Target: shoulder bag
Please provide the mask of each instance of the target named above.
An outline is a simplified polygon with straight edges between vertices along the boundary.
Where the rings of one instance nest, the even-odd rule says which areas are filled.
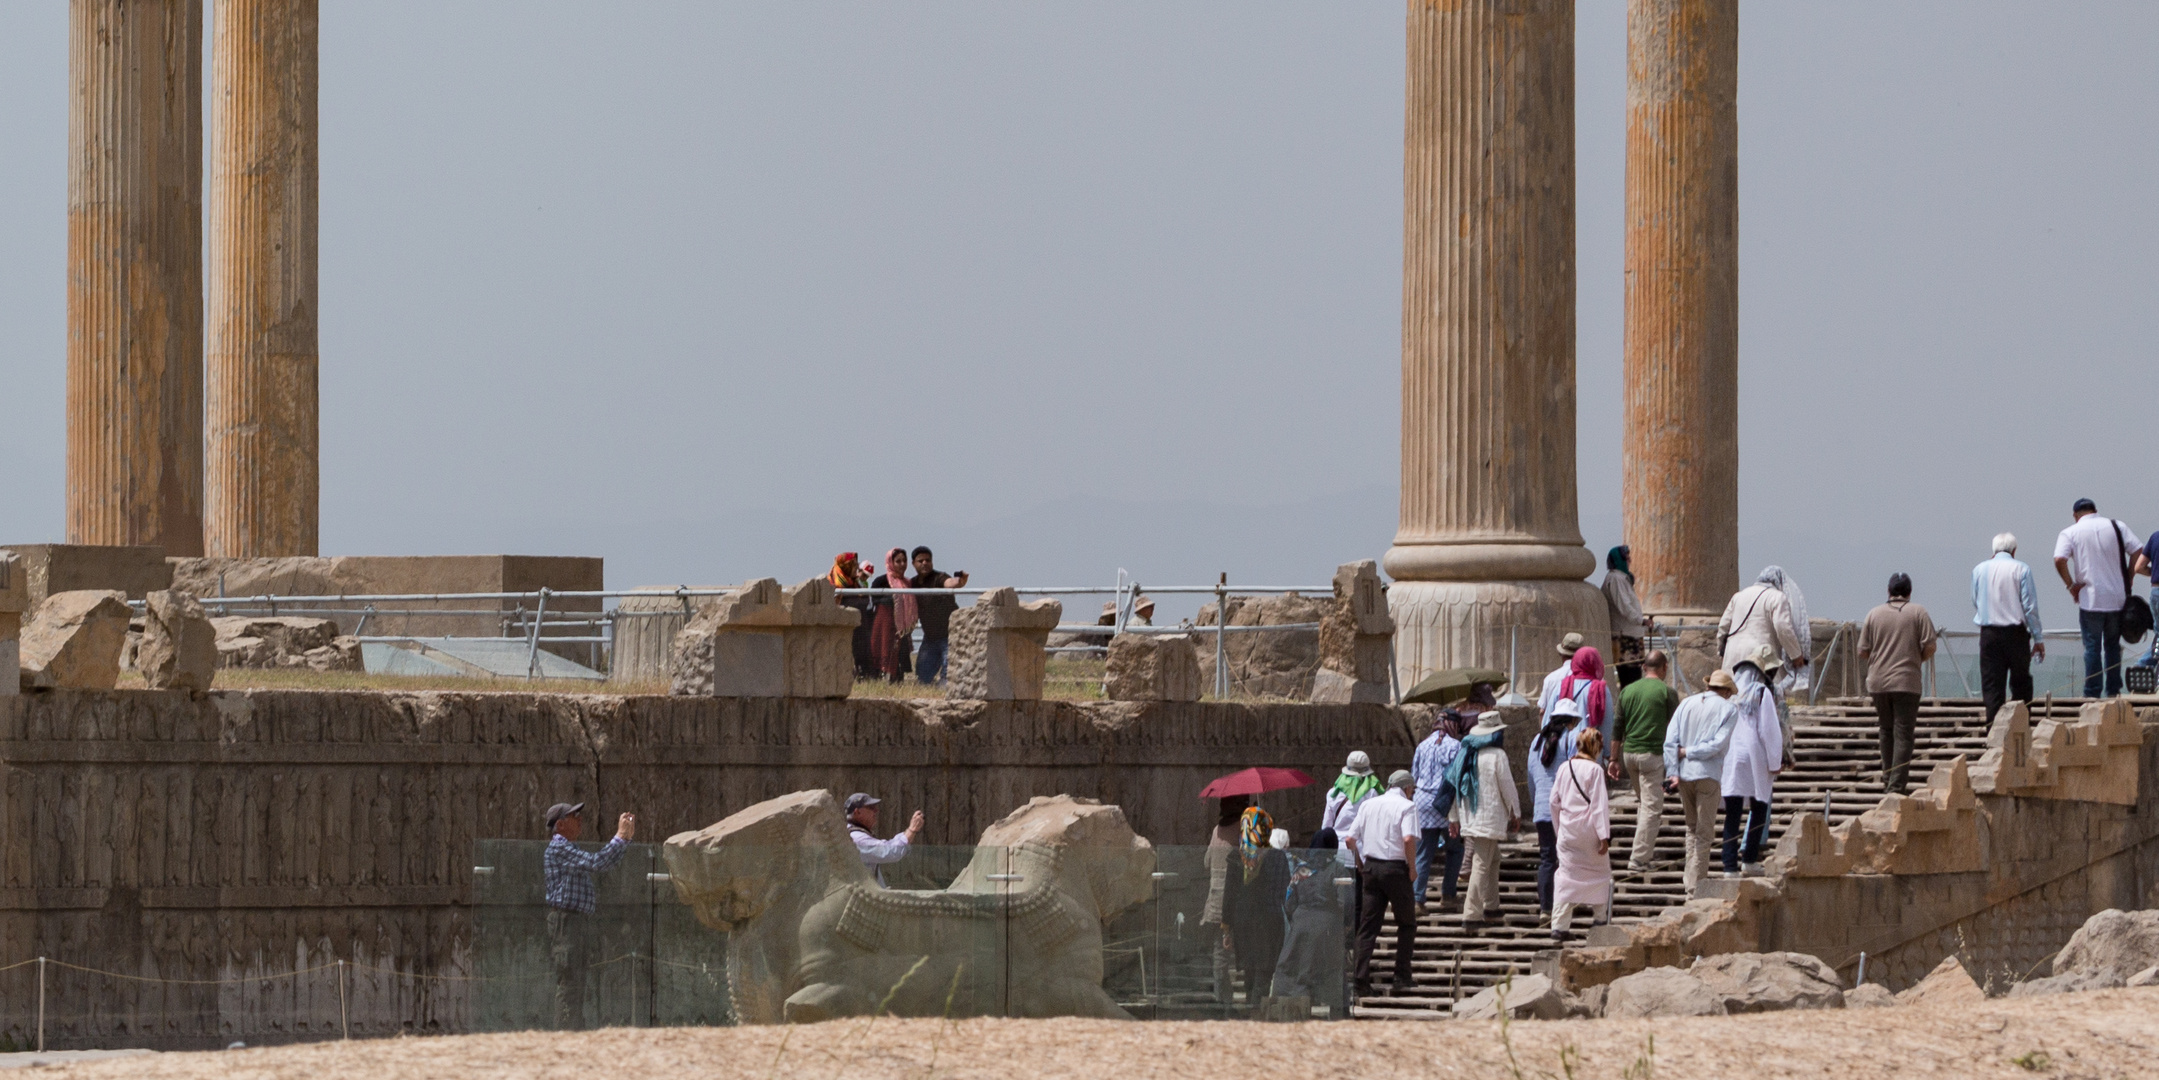
[[[2123,531],[2118,521],[2112,521],[2116,537],[2125,601],[2121,616],[2120,638],[2123,642],[2133,644],[2138,642],[2153,629],[2154,613],[2146,600],[2135,595],[2133,577],[2127,557]]]

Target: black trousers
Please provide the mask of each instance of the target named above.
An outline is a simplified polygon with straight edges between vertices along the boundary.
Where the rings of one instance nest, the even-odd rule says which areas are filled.
[[[1412,980],[1411,963],[1415,939],[1416,919],[1412,895],[1412,872],[1407,860],[1364,859],[1354,978],[1357,987],[1369,988],[1372,982],[1371,961],[1388,907],[1392,907],[1397,927],[1394,980],[1396,986],[1408,986]]]
[[[591,950],[592,916],[559,908],[549,908],[547,918],[555,981],[554,1008],[555,1030],[579,1030],[585,1028],[584,995]]]
[[[1538,839],[1539,851],[1539,862],[1537,874],[1537,898],[1540,913],[1548,913],[1552,910],[1558,859],[1555,825],[1548,821],[1534,822]]]
[[[1916,692],[1873,693],[1872,700],[1878,717],[1881,757],[1885,791],[1890,794],[1906,794],[1909,767],[1914,753],[1915,724],[1920,695]]]
[[[1985,714],[1990,726],[2001,708],[2008,699],[2029,702],[2033,699],[2033,681],[2030,671],[2032,644],[2028,628],[2021,624],[2013,626],[1983,626],[1980,631],[1980,670]]]
[[[1761,861],[1769,819],[1769,803],[1737,796],[1727,796],[1723,798],[1724,820],[1722,835],[1722,863],[1727,873],[1739,873],[1743,864]]]

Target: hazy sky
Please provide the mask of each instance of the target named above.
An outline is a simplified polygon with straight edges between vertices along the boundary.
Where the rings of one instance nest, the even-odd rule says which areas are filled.
[[[811,576],[837,551],[926,543],[985,583],[1108,583],[1121,565],[1150,581],[1325,581],[1336,562],[1382,554],[1394,533],[1398,468],[1403,15],[1400,3],[1210,2],[458,3],[323,0],[321,72],[322,532],[325,554],[504,552],[604,554],[614,586]],[[1857,617],[1900,568],[1943,623],[1968,620],[1967,571],[2003,527],[2041,564],[2078,494],[2146,530],[2159,527],[2149,423],[2159,250],[2159,3],[1817,2],[1746,5],[1740,68],[1742,569],[1778,561],[1802,582],[1817,614]],[[0,539],[58,540],[63,530],[66,4],[48,1],[0,12],[0,311]],[[1622,0],[1582,0],[1577,21],[1581,529],[1596,552],[1618,541],[1625,20]],[[2059,583],[2044,587],[2050,626],[2074,625]]]

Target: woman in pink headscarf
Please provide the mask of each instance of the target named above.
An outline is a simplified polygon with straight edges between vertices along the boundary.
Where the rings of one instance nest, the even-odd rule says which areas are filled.
[[[900,682],[910,669],[912,634],[918,615],[915,599],[906,595],[878,596],[871,634],[872,656],[878,670],[891,682]],[[906,590],[909,586],[907,549],[896,547],[889,550],[885,558],[886,573],[878,576],[870,585],[875,589]]]
[[[1560,696],[1572,699],[1582,707],[1583,727],[1604,733],[1607,745],[1615,709],[1604,676],[1604,663],[1600,652],[1594,647],[1585,646],[1572,653],[1569,673],[1560,683]]]

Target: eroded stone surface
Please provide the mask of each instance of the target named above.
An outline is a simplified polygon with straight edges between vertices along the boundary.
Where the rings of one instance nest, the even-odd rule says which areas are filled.
[[[1318,630],[1303,630],[1230,633],[1220,642],[1231,692],[1235,695],[1309,699],[1319,664]],[[1335,606],[1334,600],[1291,593],[1268,597],[1228,597],[1228,626],[1319,624]],[[1194,635],[1203,684],[1211,688],[1216,684],[1217,635],[1208,631],[1215,623],[1215,603],[1204,604],[1195,618]]]
[[[1954,955],[1944,959],[1925,979],[1896,995],[1899,1004],[1947,1004],[1966,1005],[1982,1003],[1986,997],[1984,991]]]
[[[150,689],[210,689],[219,657],[216,631],[199,602],[190,595],[170,590],[158,590],[147,593],[143,635],[135,657],[135,666]]]
[[[1039,700],[1043,693],[1047,636],[1062,618],[1062,604],[1050,598],[1021,605],[1013,588],[999,588],[981,594],[973,605],[956,612],[951,616],[947,682],[948,698],[979,700]]]
[[[316,666],[309,656],[325,648],[341,655],[339,626],[333,619],[299,616],[221,616],[209,620],[214,630],[217,666],[227,668],[260,669],[286,669]],[[357,644],[351,643],[352,666],[327,666],[317,670],[358,670]]]
[[[2023,981],[2012,985],[2005,996],[2012,998],[2031,997],[2120,987],[2126,984],[2123,980],[2106,973],[2095,971],[2074,971],[2067,973]]]
[[[1844,992],[1844,1004],[1847,1009],[1892,1007],[1898,1004],[1896,995],[1880,984],[1864,984]]]
[[[1311,698],[1315,703],[1338,704],[1358,702],[1389,703],[1393,700],[1390,678],[1394,626],[1374,560],[1364,560],[1339,566],[1334,578],[1334,600],[1319,623],[1319,667],[1314,676]]]
[[[1110,700],[1137,701],[1198,701],[1202,691],[1199,667],[1193,639],[1189,635],[1127,634],[1115,635],[1109,646],[1105,686]]]
[[[1685,971],[1671,967],[1655,967],[1625,976],[1611,983],[1606,996],[1604,1016],[1614,1018],[1634,1018],[1668,1016],[1714,1016],[1726,1014],[1723,997],[1707,983]]]
[[[848,695],[854,681],[851,636],[861,616],[858,610],[837,605],[833,586],[823,578],[812,578],[786,590],[771,578],[756,580],[703,606],[674,639],[671,693],[679,696],[836,698]]]
[[[1818,958],[1794,952],[1736,953],[1702,957],[1687,971],[1722,997],[1726,1013],[1734,1014],[1802,1009],[1844,1008],[1844,995],[1838,975]]]
[[[116,591],[82,590],[54,594],[46,598],[28,624],[22,627],[20,641],[20,688],[112,689],[116,684],[131,615],[124,594]]]
[[[1507,1016],[1513,1019],[1563,1019],[1573,1011],[1561,990],[1546,976],[1533,974],[1514,978],[1509,982],[1488,987],[1474,996],[1454,1004],[1452,1014],[1455,1019],[1480,1020],[1498,1019],[1503,998]]]
[[[2133,975],[2159,963],[2159,910],[2127,911],[2108,909],[2090,917],[2055,958],[2052,971],[2057,976],[2084,972],[2113,981],[2110,985],[2120,985]]]

